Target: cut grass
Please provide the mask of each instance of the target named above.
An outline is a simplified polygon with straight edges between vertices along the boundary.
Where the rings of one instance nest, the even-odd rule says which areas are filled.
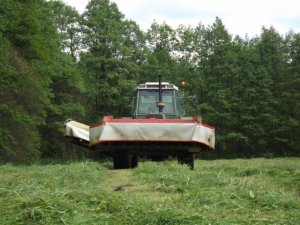
[[[135,224],[297,224],[300,220],[300,158],[281,158],[279,159],[219,160],[210,161],[196,160],[196,170],[191,172],[188,167],[180,165],[175,161],[168,161],[160,163],[148,162],[141,162],[139,168],[132,170],[111,170],[107,168],[107,162],[102,163],[85,161],[63,165],[44,165],[22,166],[4,165],[0,166],[0,224]]]

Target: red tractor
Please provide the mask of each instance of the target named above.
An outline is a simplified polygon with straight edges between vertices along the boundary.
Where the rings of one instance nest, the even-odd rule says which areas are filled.
[[[184,108],[184,91],[176,86],[167,82],[162,82],[148,82],[143,84],[139,84],[136,89],[135,106],[132,117],[128,118],[115,118],[112,116],[104,116],[100,123],[91,125],[87,125],[70,120],[65,123],[66,130],[65,135],[71,139],[73,143],[83,146],[95,151],[99,151],[110,155],[113,159],[114,169],[135,168],[138,164],[138,160],[139,156],[146,156],[154,160],[158,160],[172,156],[177,156],[178,162],[187,164],[194,170],[194,163],[195,153],[199,153],[204,150],[213,150],[215,146],[215,128],[206,124],[202,123],[202,118],[198,116],[194,117],[187,117]],[[185,82],[181,82],[182,86]]]

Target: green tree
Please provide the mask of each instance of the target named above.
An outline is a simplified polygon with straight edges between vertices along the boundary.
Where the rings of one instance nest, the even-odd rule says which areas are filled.
[[[73,154],[66,147],[63,136],[63,121],[70,118],[81,120],[84,114],[83,97],[85,89],[82,76],[79,72],[75,58],[75,50],[79,46],[72,41],[72,36],[67,36],[72,28],[73,24],[79,24],[79,18],[76,23],[77,12],[60,2],[50,2],[40,1],[38,5],[38,11],[37,15],[43,32],[40,36],[45,40],[52,40],[44,44],[48,57],[44,59],[43,64],[36,65],[41,74],[47,74],[50,80],[51,97],[46,109],[47,114],[46,116],[45,125],[41,127],[42,141],[41,151],[43,157],[69,158],[68,154]],[[65,51],[68,44],[69,46],[69,51]],[[70,15],[74,17],[70,21]]]
[[[299,155],[300,144],[299,140],[300,116],[300,53],[300,34],[291,32],[285,37],[286,55],[287,56],[285,60],[286,64],[284,71],[284,76],[282,80],[278,85],[279,92],[278,101],[278,106],[277,110],[280,116],[279,119],[279,126],[275,129],[277,148],[279,147],[278,151],[282,154],[288,154],[290,153]]]
[[[35,65],[41,63],[45,58],[45,54],[43,46],[46,41],[40,38],[41,29],[39,21],[36,15],[36,9],[34,1],[8,1],[2,0],[0,5],[1,19],[0,43],[1,47],[1,67],[0,97],[1,101],[0,106],[0,131],[1,135],[0,139],[0,154],[2,159],[6,161],[8,160],[16,162],[27,162],[35,160],[39,158],[40,135],[39,128],[45,121],[46,109],[45,105],[48,104],[50,95],[49,84],[49,78],[45,75],[41,75]]]
[[[87,101],[88,117],[93,121],[106,114],[112,114],[116,116],[127,115],[131,112],[130,100],[134,88],[137,82],[139,71],[139,64],[142,60],[140,46],[143,42],[141,33],[137,25],[132,21],[125,21],[123,15],[118,9],[117,5],[107,0],[91,0],[87,6],[87,10],[83,15],[83,43],[87,51],[81,54],[80,66],[85,76],[85,82],[87,86]]]
[[[60,41],[60,46],[61,50],[65,52],[70,53],[75,60],[79,55],[81,40],[81,18],[78,12],[72,7],[67,5],[60,1],[55,0],[54,2],[53,0],[48,2],[51,13],[51,17],[50,18],[56,26]]]
[[[146,35],[146,41],[148,50],[146,56],[146,60],[142,67],[140,79],[142,82],[151,81],[157,81],[160,74],[164,81],[170,81],[174,82],[177,76],[177,64],[175,58],[173,54],[175,49],[174,50],[174,45],[176,41],[175,31],[168,25],[164,23],[160,24],[154,22],[151,26]]]
[[[270,144],[269,139],[270,128],[275,119],[274,114],[275,114],[273,106],[274,104],[274,99],[271,91],[273,82],[265,67],[261,63],[259,53],[256,42],[245,41],[241,49],[239,61],[240,66],[236,86],[235,85],[236,95],[240,100],[236,106],[235,110],[236,114],[236,120],[238,121],[236,129],[240,131],[244,136],[246,141],[242,146],[243,153],[246,155],[258,155],[268,150]]]
[[[285,58],[285,53],[284,40],[282,36],[272,27],[268,29],[263,27],[261,35],[257,43],[257,47],[259,54],[260,61],[259,65],[264,68],[264,70],[271,80],[270,90],[271,92],[271,97],[265,99],[270,102],[269,106],[272,107],[272,111],[268,116],[263,122],[265,131],[267,133],[268,145],[271,151],[276,152],[280,152],[280,139],[278,139],[278,129],[280,130],[281,126],[280,117],[280,98],[282,91],[282,84],[284,81],[287,70]]]
[[[231,133],[237,133],[233,128],[235,125],[235,120],[232,107],[236,100],[232,88],[237,71],[236,68],[238,67],[237,60],[238,56],[231,39],[231,37],[220,19],[216,17],[216,21],[204,31],[200,40],[202,53],[200,55],[201,57],[199,66],[202,70],[202,73],[204,77],[204,90],[202,93],[202,101],[204,104],[200,106],[202,112],[207,119],[218,128],[217,141],[222,144],[222,151],[231,151],[228,143],[232,137]],[[241,135],[235,135],[233,136],[236,137]]]
[[[83,107],[79,104],[78,97],[83,90],[83,83],[78,71],[76,64],[70,55],[61,52],[60,47],[64,40],[58,32],[58,28],[53,21],[55,11],[52,4],[43,0],[35,1],[8,1],[2,0],[0,5],[1,19],[1,31],[0,35],[1,55],[0,59],[1,63],[0,110],[0,154],[3,161],[28,162],[39,159],[42,151],[42,156],[61,155],[65,150],[62,140],[63,121],[69,117],[79,118],[83,111]]]

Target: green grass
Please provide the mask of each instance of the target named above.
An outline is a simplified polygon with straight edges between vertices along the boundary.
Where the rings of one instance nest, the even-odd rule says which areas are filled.
[[[68,164],[20,166],[14,166],[9,164],[0,166],[0,224],[95,224],[132,224],[136,225],[143,224],[212,224],[300,224],[300,158],[279,158],[277,159],[223,160],[206,161],[197,159],[195,170],[191,171],[185,166],[180,165],[175,161],[169,161],[161,163],[149,162],[141,162],[138,168],[131,170],[110,170],[110,162],[99,163],[86,161]]]

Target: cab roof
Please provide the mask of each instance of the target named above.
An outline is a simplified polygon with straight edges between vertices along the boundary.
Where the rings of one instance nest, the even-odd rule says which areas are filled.
[[[137,87],[138,90],[153,89],[159,89],[159,83],[157,82],[147,82],[143,84],[139,84]],[[161,85],[162,89],[173,89],[178,91],[179,90],[177,86],[173,84],[171,84],[168,82],[161,82]]]

